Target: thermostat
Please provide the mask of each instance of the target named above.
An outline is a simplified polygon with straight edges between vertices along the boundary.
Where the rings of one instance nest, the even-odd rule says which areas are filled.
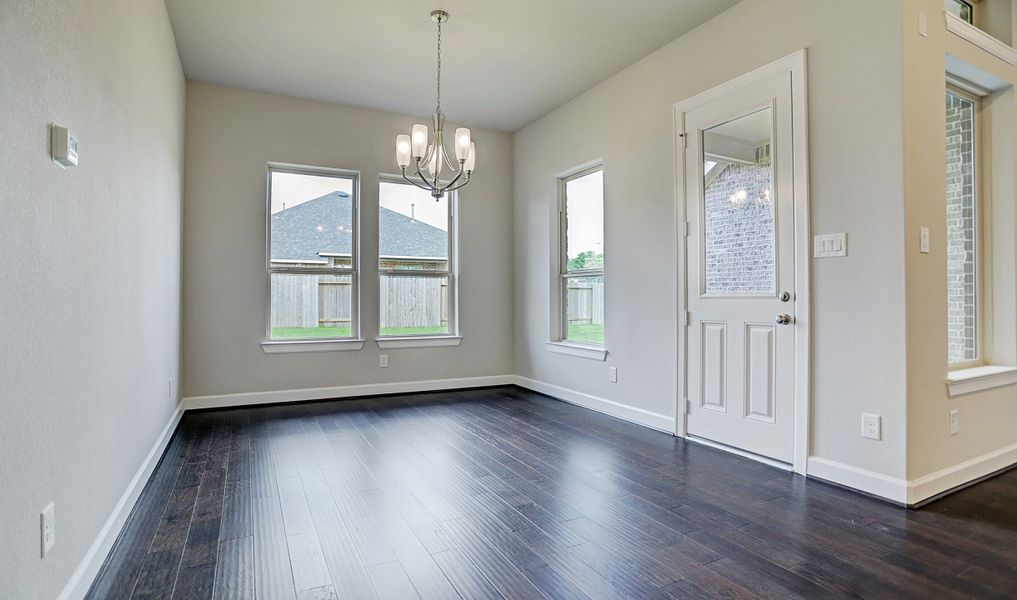
[[[51,126],[51,155],[54,162],[64,168],[78,165],[78,140],[67,128],[53,124]]]

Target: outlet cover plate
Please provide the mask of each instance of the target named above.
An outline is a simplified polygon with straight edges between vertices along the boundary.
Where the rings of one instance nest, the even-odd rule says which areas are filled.
[[[863,413],[862,416],[862,437],[877,440],[881,440],[881,417],[875,414]]]

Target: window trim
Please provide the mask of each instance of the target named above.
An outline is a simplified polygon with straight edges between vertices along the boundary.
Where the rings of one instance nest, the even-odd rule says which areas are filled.
[[[982,108],[984,96],[973,93],[970,89],[977,89],[956,78],[947,77],[946,92],[967,100],[973,103],[972,147],[974,156],[973,193],[974,229],[975,311],[975,358],[951,363],[948,356],[948,371],[953,372],[979,368],[989,364],[985,357],[987,347],[986,338],[990,329],[989,325],[987,295],[992,292],[988,288],[984,273],[989,266],[991,242],[987,239],[984,221],[985,210],[988,205],[983,196],[984,185],[988,176],[985,166],[992,163],[985,158],[988,151],[984,144]]]
[[[950,13],[949,10],[944,7],[944,11],[962,21],[971,25],[976,26],[979,16],[976,7],[979,0],[951,0],[954,2],[968,7],[971,19],[967,20]]]
[[[381,269],[380,264],[380,220],[378,227],[378,238],[379,242],[377,255],[379,292],[378,297],[379,313],[375,341],[381,349],[451,346],[458,346],[462,339],[459,328],[459,256],[458,233],[458,191],[450,191],[445,193],[448,199],[448,266],[446,270],[418,269]],[[381,335],[380,288],[381,277],[386,276],[397,276],[448,277],[448,333],[429,333],[389,336]],[[394,184],[412,187],[399,175],[383,173],[378,175],[378,197],[377,208],[381,210],[380,197],[382,184]]]
[[[265,245],[265,262],[267,285],[265,324],[265,334],[261,345],[264,352],[270,353],[361,350],[363,344],[361,332],[360,295],[361,291],[360,278],[360,189],[361,173],[355,170],[277,162],[270,162],[266,164],[265,223],[266,230]],[[272,173],[281,173],[350,179],[352,183],[352,213],[351,268],[318,268],[273,266],[271,261],[272,223]],[[272,339],[271,315],[272,307],[271,276],[277,273],[326,275],[349,275],[351,279],[351,331],[349,337],[339,337]]]
[[[604,268],[575,271],[568,271],[567,238],[567,184],[572,181],[597,172],[605,172],[603,159],[598,159],[576,167],[557,176],[557,193],[558,215],[557,240],[558,250],[557,271],[553,293],[557,325],[556,330],[549,341],[547,347],[552,352],[602,360],[606,359],[607,336],[606,329],[603,343],[578,342],[567,338],[568,321],[567,316],[567,283],[568,279],[596,276],[600,276],[606,285],[606,243],[604,247]],[[607,196],[602,183],[602,212],[606,213]],[[606,217],[601,239],[606,239]],[[576,351],[567,351],[570,347]]]

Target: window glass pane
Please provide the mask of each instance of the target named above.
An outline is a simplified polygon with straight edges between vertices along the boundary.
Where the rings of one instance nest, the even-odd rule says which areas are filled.
[[[353,247],[353,182],[352,178],[272,171],[270,184],[271,204],[271,267],[336,267],[351,268]]]
[[[436,201],[428,192],[411,185],[387,182],[381,182],[379,190],[379,267],[383,269],[408,269],[445,271],[449,269],[449,213],[448,194]]]
[[[970,361],[977,359],[977,319],[976,218],[976,158],[975,147],[976,103],[967,98],[947,91],[946,98],[947,163],[947,248],[948,304],[948,354],[950,362]]]
[[[602,269],[604,265],[604,215],[603,170],[598,171],[567,181],[565,185],[566,215],[566,272],[594,269]]]
[[[946,11],[970,23],[973,23],[973,9],[971,4],[964,0],[944,0],[945,8]]]
[[[566,326],[565,336],[566,340],[581,343],[602,345],[604,341],[604,286],[603,275],[582,277],[564,277],[565,310]]]
[[[276,340],[316,338],[351,338],[351,324],[353,288],[351,275],[332,275],[271,273],[271,339]]]
[[[775,248],[773,181],[771,155],[772,109],[768,108],[713,128],[703,133],[704,163],[704,195],[705,233],[704,237],[705,275],[704,289],[707,294],[732,295],[761,294],[775,294]],[[705,169],[709,162],[717,163],[710,170]]]
[[[444,275],[381,275],[380,282],[380,336],[400,336],[449,334],[449,277]]]

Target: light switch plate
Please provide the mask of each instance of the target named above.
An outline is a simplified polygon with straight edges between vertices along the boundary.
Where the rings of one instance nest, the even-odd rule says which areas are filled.
[[[924,12],[918,12],[918,34],[924,37],[928,37],[928,28],[927,17]]]
[[[816,235],[814,239],[814,258],[841,257],[847,256],[847,233],[832,234]]]
[[[609,367],[608,380],[611,383],[617,383],[617,368],[612,366],[613,367]]]
[[[927,255],[930,251],[930,231],[928,227],[920,227],[920,252]]]

